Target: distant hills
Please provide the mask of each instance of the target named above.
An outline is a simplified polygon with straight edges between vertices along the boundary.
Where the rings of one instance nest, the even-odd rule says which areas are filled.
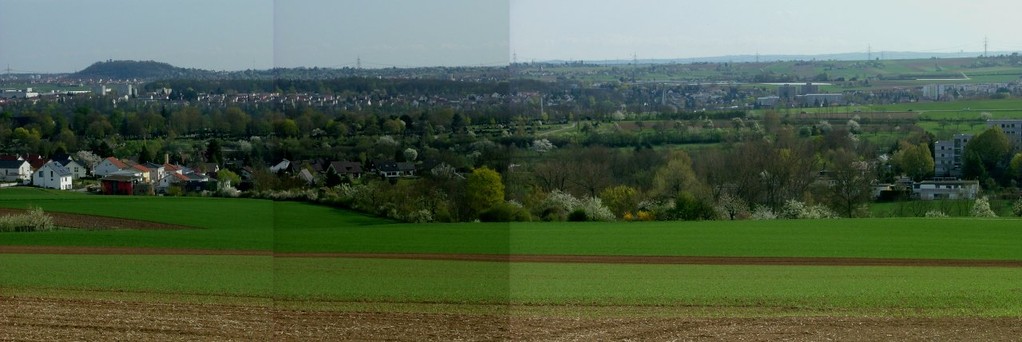
[[[894,51],[877,51],[872,53],[862,52],[810,55],[734,55],[688,58],[646,59],[584,60],[585,63],[610,65],[619,64],[627,64],[635,62],[642,64],[668,64],[673,63],[677,64],[700,63],[721,63],[728,62],[735,63],[793,61],[804,60],[821,60],[854,61],[872,59],[893,60],[941,58],[971,58],[984,55],[982,52],[966,52],[948,53],[926,52]],[[996,52],[988,52],[988,56],[1011,55],[1012,51],[998,51]],[[576,62],[578,61],[550,60],[541,63],[555,63]]]
[[[220,71],[176,67],[167,63],[152,61],[110,60],[103,62],[97,62],[78,72],[67,76],[71,78],[86,79],[98,79],[142,80],[146,81],[184,79],[201,80],[246,79],[288,79],[319,80],[353,76],[370,77],[434,77],[449,78],[454,74],[471,74],[480,79],[495,77],[503,67],[439,67],[366,69],[344,68],[339,69],[327,68],[277,68],[264,70]],[[731,63],[749,63],[753,62],[768,63],[783,61],[816,60],[856,61],[871,59],[894,60],[944,58],[973,58],[983,54],[978,52],[940,53],[883,51],[868,54],[864,52],[814,55],[738,55],[710,57],[666,59],[610,60],[583,60],[588,64],[616,65],[633,63],[648,64]],[[550,60],[538,62],[551,64],[572,63],[579,61]],[[989,56],[1009,55],[1014,52],[997,51],[988,53]]]
[[[188,69],[173,66],[167,63],[151,61],[109,60],[105,62],[97,62],[82,70],[71,75],[71,77],[78,78],[97,78],[120,79],[167,79],[190,78],[198,78],[202,79],[210,77],[214,72],[200,69]]]

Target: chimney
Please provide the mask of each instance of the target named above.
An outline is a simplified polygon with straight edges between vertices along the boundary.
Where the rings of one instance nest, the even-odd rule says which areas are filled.
[[[164,158],[164,165],[169,164],[169,153],[165,153]]]

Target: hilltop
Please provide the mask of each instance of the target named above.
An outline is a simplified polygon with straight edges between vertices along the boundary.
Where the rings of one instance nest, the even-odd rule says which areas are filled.
[[[83,78],[102,78],[125,79],[164,79],[187,78],[206,78],[213,72],[197,69],[187,69],[173,66],[167,63],[152,61],[109,60],[105,62],[97,62],[86,68],[72,75],[72,77]]]

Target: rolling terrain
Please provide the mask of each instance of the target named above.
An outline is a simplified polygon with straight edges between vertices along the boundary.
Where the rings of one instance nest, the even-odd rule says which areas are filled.
[[[70,338],[187,339],[313,339],[405,339],[428,340],[475,339],[554,340],[589,339],[776,339],[815,340],[831,337],[930,339],[1010,339],[1020,333],[1022,260],[1017,219],[847,219],[812,221],[670,222],[632,223],[400,224],[330,208],[299,203],[238,199],[103,197],[59,194],[31,189],[0,190],[0,208],[39,206],[48,212],[66,212],[184,225],[191,229],[62,229],[50,232],[0,234],[0,322],[7,327],[0,339]],[[106,320],[76,319],[74,324],[60,323],[71,317],[114,317]]]

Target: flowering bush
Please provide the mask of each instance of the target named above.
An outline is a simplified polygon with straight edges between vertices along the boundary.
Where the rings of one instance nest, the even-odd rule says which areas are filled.
[[[655,218],[653,214],[650,212],[641,210],[637,212],[636,219],[640,221],[653,221]]]
[[[423,209],[418,210],[407,214],[403,219],[403,221],[414,223],[425,223],[432,222],[433,218],[432,214],[429,210]]]
[[[52,230],[54,226],[52,218],[48,215],[47,216],[41,208],[32,208],[26,214],[11,215],[7,215],[0,217],[0,232],[29,231],[45,231]]]
[[[648,200],[639,203],[639,212],[645,212],[654,219],[658,219],[665,220],[669,218],[670,214],[675,208],[675,201]]]
[[[977,198],[971,210],[971,216],[976,217],[997,217],[990,207],[989,201],[987,197],[983,197],[981,198]]]
[[[793,200],[788,200],[781,210],[780,217],[788,219],[825,219],[839,217],[834,211],[821,204],[811,205],[807,205],[801,201]]]
[[[579,212],[573,216],[577,220],[583,219],[597,221],[614,221],[616,218],[612,211],[606,206],[602,202],[600,198],[594,197],[581,200],[568,193],[558,190],[554,190],[549,193],[547,197],[540,206],[542,210],[542,216],[547,220],[563,220],[568,218],[568,214]]]
[[[927,218],[945,218],[949,216],[942,211],[935,209],[926,212],[924,216]]]
[[[756,220],[771,220],[779,218],[769,207],[763,206],[757,206],[751,214],[751,219]]]

